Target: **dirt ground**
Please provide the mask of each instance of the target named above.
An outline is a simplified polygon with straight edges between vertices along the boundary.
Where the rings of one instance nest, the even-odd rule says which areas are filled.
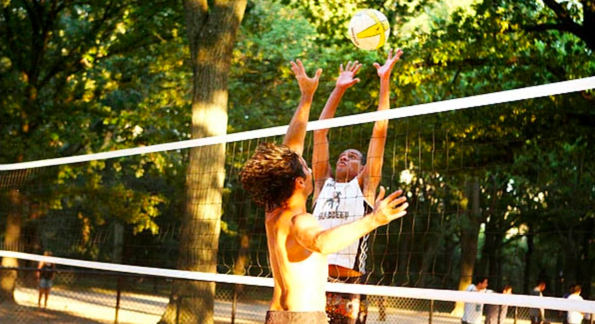
[[[37,307],[37,289],[19,287],[15,292],[16,304],[0,303],[0,323],[5,324],[113,324],[115,320],[116,299],[113,293],[102,291],[91,292],[87,291],[83,292],[55,289],[50,296],[47,309]],[[158,322],[168,302],[168,298],[163,296],[135,294],[121,295],[120,308],[118,314],[118,324],[152,324]],[[370,307],[367,324],[424,324],[429,323],[428,313],[403,310],[390,308],[386,309],[386,320],[380,320],[377,307]],[[235,324],[250,324],[263,323],[268,306],[266,303],[241,302],[236,305]],[[232,305],[230,301],[217,300],[215,307],[215,324],[221,324],[231,323]],[[432,319],[432,324],[460,324],[460,318],[441,313],[434,313]],[[528,324],[527,320],[518,320],[516,324]],[[505,324],[514,324],[513,319],[508,318]]]

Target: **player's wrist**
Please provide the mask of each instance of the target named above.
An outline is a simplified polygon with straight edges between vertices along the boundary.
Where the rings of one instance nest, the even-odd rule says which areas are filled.
[[[375,211],[370,214],[370,217],[367,217],[369,222],[369,227],[370,225],[371,230],[373,230],[385,224],[381,219],[382,215],[376,211]]]
[[[337,84],[335,87],[333,91],[335,94],[336,95],[343,95],[350,86],[351,85],[342,85]]]
[[[302,101],[311,101],[313,100],[314,92],[316,91],[302,91],[301,93]]]

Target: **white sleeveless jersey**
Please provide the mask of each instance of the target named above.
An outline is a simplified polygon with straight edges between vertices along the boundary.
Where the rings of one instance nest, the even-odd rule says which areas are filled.
[[[366,214],[366,210],[371,210],[372,208],[365,200],[357,179],[357,177],[347,183],[338,183],[333,178],[328,178],[323,187],[315,203],[313,214],[318,220],[321,226],[326,229],[352,222],[361,218]],[[367,255],[367,242],[368,234],[343,250],[328,256],[328,261],[330,265],[337,265],[365,273],[365,263]]]

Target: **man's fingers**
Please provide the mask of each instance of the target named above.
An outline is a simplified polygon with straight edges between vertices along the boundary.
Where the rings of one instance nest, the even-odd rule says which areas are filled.
[[[393,220],[397,219],[406,215],[407,213],[408,212],[404,210],[396,214],[391,215],[393,216]]]
[[[385,189],[383,186],[382,186],[380,186],[380,191],[376,198],[376,203],[378,203],[383,200],[386,190]]]
[[[400,205],[404,204],[406,201],[407,200],[406,197],[402,197],[388,201],[387,206],[389,208],[393,209]],[[390,195],[387,199],[387,200],[390,199]]]
[[[296,74],[297,74],[299,70],[298,69],[298,68],[297,64],[293,61],[291,61],[290,64],[291,64],[291,68],[295,75]]]
[[[317,79],[319,79],[323,71],[320,67],[316,72],[315,77]]]
[[[353,70],[354,75],[355,74],[359,71],[362,66],[362,65],[363,64],[359,63],[357,64],[356,64]]]
[[[409,205],[406,201],[406,199],[404,198],[400,198],[395,200],[389,205],[392,209],[406,209]]]
[[[409,205],[409,204],[405,202],[395,208],[390,208],[388,213],[386,215],[388,219],[388,223],[399,218],[402,217],[407,214],[407,210],[406,210]]]
[[[394,200],[404,192],[402,190],[398,190],[392,193],[388,196],[387,196],[386,200],[388,201],[392,201]]]

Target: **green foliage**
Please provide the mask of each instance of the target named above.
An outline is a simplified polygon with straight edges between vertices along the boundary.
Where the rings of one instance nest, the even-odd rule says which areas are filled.
[[[292,77],[289,62],[297,58],[303,58],[308,48],[312,48],[314,44],[314,30],[306,19],[301,18],[296,10],[284,7],[277,3],[270,3],[266,1],[255,1],[247,11],[245,18],[241,27],[234,53],[230,75],[229,91],[230,95],[228,132],[235,132],[258,128],[264,125],[277,125],[288,122],[287,115],[290,115],[297,104],[299,90],[287,81]],[[313,62],[304,61],[304,65],[313,66]],[[253,96],[259,92],[262,96]]]
[[[3,3],[0,32],[0,103],[1,107],[0,162],[10,163],[75,155],[176,141],[189,138],[187,80],[189,73],[184,65],[188,51],[180,34],[184,30],[180,8],[175,1],[140,2],[134,1],[112,2],[94,1],[82,3],[71,1],[55,2],[11,1]],[[81,237],[77,254],[98,255],[97,246],[88,249],[89,238],[115,222],[129,224],[128,231],[133,234],[147,231],[156,234],[160,228],[155,219],[166,210],[165,204],[179,202],[179,198],[166,198],[162,193],[165,185],[155,181],[164,173],[182,173],[184,156],[177,154],[151,154],[112,163],[99,162],[88,167],[61,166],[43,176],[33,176],[21,184],[29,204],[39,204],[47,217],[78,215],[81,224],[60,231],[63,235]],[[40,193],[30,185],[41,181],[54,189]],[[40,222],[36,219],[30,219],[32,227]],[[41,245],[52,244],[42,238]]]

